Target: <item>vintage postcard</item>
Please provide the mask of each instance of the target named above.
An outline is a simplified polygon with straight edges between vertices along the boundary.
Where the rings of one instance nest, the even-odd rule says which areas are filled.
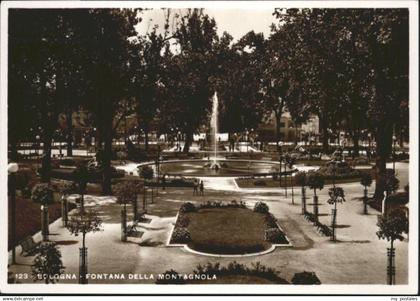
[[[276,295],[357,294],[409,295],[418,293],[418,72],[418,1],[204,1],[137,1],[8,1],[1,3],[1,221],[0,292],[6,294],[272,294]]]

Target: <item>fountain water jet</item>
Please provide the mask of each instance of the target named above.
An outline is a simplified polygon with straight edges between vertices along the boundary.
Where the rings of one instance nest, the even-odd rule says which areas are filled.
[[[216,170],[220,168],[220,164],[217,161],[218,140],[217,138],[218,128],[218,101],[217,92],[215,92],[212,99],[213,102],[212,107],[212,111],[210,123],[211,128],[211,132],[213,139],[213,161],[211,165],[209,166],[213,169],[217,169]]]

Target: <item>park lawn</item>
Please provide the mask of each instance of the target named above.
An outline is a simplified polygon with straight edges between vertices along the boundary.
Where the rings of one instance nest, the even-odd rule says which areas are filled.
[[[212,208],[210,209],[201,209],[195,212],[188,213],[188,217],[190,221],[188,228],[191,234],[192,241],[187,245],[193,249],[202,252],[220,254],[242,254],[258,252],[268,249],[272,244],[264,240],[266,227],[264,214],[257,213],[245,208]]]
[[[274,180],[271,178],[249,179],[237,178],[235,180],[237,184],[240,188],[257,188],[274,187],[286,187],[284,179],[282,176],[281,182],[281,186],[280,185],[280,179]],[[349,178],[336,179],[334,184],[341,184],[355,182],[360,182],[360,178],[358,175],[357,177]],[[301,189],[294,183],[294,179],[291,179],[291,177],[287,177],[287,186],[290,190],[293,182],[294,188]],[[324,184],[327,185],[334,183],[331,179],[326,179]],[[254,185],[260,181],[265,182],[265,185]]]
[[[33,235],[41,230],[41,212],[40,205],[36,203],[29,199],[23,198],[18,196],[16,199],[16,245],[18,245],[21,240],[27,236]],[[48,206],[49,214],[49,222],[51,223],[57,219],[61,217],[61,204],[57,202]],[[11,225],[11,205],[9,200],[9,214],[8,218],[9,230]],[[11,249],[12,243],[11,235],[11,231],[9,231],[8,244],[8,249]]]

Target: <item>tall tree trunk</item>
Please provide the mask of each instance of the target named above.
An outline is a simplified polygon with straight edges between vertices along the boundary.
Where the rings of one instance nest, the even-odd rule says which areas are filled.
[[[144,135],[145,135],[144,139],[145,147],[145,151],[147,152],[149,148],[149,130],[147,126],[144,129]]]
[[[103,126],[102,136],[103,138],[104,146],[102,154],[102,167],[103,171],[102,180],[102,193],[105,195],[112,195],[111,182],[112,174],[111,169],[112,147],[112,137],[113,139],[112,130],[112,116],[108,117],[109,122],[104,121]]]
[[[192,127],[188,127],[186,134],[185,142],[183,150],[184,153],[188,153],[191,145],[193,141],[193,132],[191,128]]]
[[[390,155],[392,151],[392,137],[393,129],[392,124],[383,122],[377,128],[375,137],[376,143],[376,185],[375,189],[374,198],[381,198],[382,200],[385,188],[384,185],[386,178],[386,162]]]
[[[74,113],[70,110],[67,110],[66,114],[67,126],[67,140],[66,138],[67,146],[67,156],[73,156],[73,132],[72,113]]]
[[[322,127],[322,145],[323,151],[326,155],[329,151],[329,140],[328,129],[328,125],[325,119],[323,119],[321,123]]]
[[[280,150],[280,144],[279,146],[280,138],[280,128],[281,116],[281,112],[277,110],[274,111],[275,115],[276,125],[275,125],[276,143],[278,153]]]
[[[52,135],[52,131],[49,127],[45,127],[44,129],[43,142],[43,154],[42,158],[41,177],[41,181],[44,182],[49,182],[50,180],[51,164],[51,153]]]
[[[353,136],[352,134],[353,142],[353,153],[355,157],[359,157],[359,149],[360,131],[357,129],[353,131]]]

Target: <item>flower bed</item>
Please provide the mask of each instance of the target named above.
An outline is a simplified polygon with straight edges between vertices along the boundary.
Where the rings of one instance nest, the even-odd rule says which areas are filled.
[[[184,203],[180,210],[171,239],[171,244],[187,244],[189,248],[200,252],[216,254],[244,254],[255,253],[267,250],[274,244],[287,244],[289,243],[283,232],[279,228],[274,217],[267,210],[261,210],[265,204],[259,202],[255,210],[248,209],[243,202],[237,202],[233,201],[228,203],[220,202],[208,202],[196,207],[190,203]]]

